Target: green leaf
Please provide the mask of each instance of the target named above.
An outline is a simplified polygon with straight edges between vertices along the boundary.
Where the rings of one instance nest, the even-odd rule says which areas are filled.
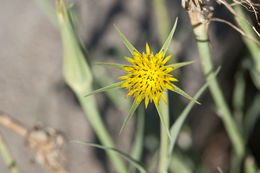
[[[166,164],[166,168],[168,168],[171,157],[171,155],[173,151],[176,141],[182,126],[189,113],[195,104],[195,101],[192,100],[185,108],[179,116],[178,118],[172,126],[171,125],[170,132],[172,140],[170,142],[169,146],[167,162],[169,162]],[[208,83],[205,83],[196,94],[194,98],[197,99],[199,98],[206,89],[208,87]]]
[[[217,167],[218,172],[220,173],[224,173],[222,169],[219,167]]]
[[[160,106],[155,105],[160,118],[160,119],[162,123],[162,124],[166,130],[167,132],[167,134],[170,140],[171,140],[171,137],[168,126],[166,125],[164,117],[160,108]]]
[[[111,67],[121,70],[123,70],[124,66],[128,66],[126,65],[121,64],[109,63],[98,62],[94,64],[98,65],[102,65]]]
[[[172,140],[170,142],[168,151],[168,155],[166,165],[166,170],[167,170],[169,165],[173,150],[178,136],[182,126],[188,115],[191,110],[195,104],[196,99],[197,99],[201,96],[208,86],[209,82],[209,81],[203,85],[195,95],[194,98],[194,100],[191,100],[191,101],[185,108],[179,116],[178,118],[172,126],[171,125],[170,132]],[[218,68],[215,72],[212,78],[211,79],[216,76],[219,72],[220,68]]]
[[[255,127],[256,123],[258,120],[260,116],[260,105],[259,107],[260,103],[260,94],[258,93],[253,100],[250,105],[248,109],[245,114],[244,124],[245,134],[246,138],[248,138],[254,127]]]
[[[126,125],[129,120],[133,115],[135,111],[140,103],[136,104],[136,100],[135,100],[132,105],[128,114],[125,120],[124,121],[119,133],[120,135],[121,133],[124,129]]]
[[[131,156],[138,161],[140,161],[142,157],[143,149],[144,132],[145,120],[145,109],[143,104],[141,104],[138,108],[137,112],[136,129],[134,141],[133,140],[131,151]],[[130,171],[128,172],[135,172],[135,168],[131,167],[129,169]]]
[[[70,141],[72,142],[81,144],[85,144],[89,146],[105,150],[108,151],[106,150],[112,151],[120,155],[120,156],[128,161],[134,166],[142,173],[147,173],[146,169],[144,168],[142,164],[134,159],[128,155],[114,148],[108,147],[107,147],[100,145],[92,143],[87,142],[83,142],[75,140]]]
[[[178,18],[176,18],[174,25],[171,31],[162,47],[160,51],[160,52],[163,51],[164,51],[163,56],[164,57],[169,47],[173,36],[176,29],[177,24],[178,20]]]
[[[139,52],[137,50],[127,39],[116,26],[115,24],[114,26],[115,28],[122,39],[124,43],[132,55],[133,55],[134,51]]]
[[[174,69],[175,70],[184,66],[194,63],[196,61],[186,61],[188,62],[176,63],[167,65],[166,67],[173,67]]]
[[[89,93],[85,95],[85,97],[96,94],[97,93],[104,92],[105,91],[119,87],[122,83],[123,84],[124,81],[120,81],[122,82],[118,82],[110,85],[96,90]]]
[[[175,85],[173,83],[172,85],[174,89],[173,91],[172,89],[172,91],[177,93],[190,100],[196,102],[194,103],[201,104],[185,92]]]

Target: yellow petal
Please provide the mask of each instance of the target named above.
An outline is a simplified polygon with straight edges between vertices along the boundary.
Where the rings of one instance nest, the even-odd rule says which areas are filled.
[[[150,55],[148,54],[150,54],[150,49],[148,43],[146,43],[146,54]]]
[[[167,101],[163,93],[161,96],[165,104],[167,104]]]
[[[145,97],[145,108],[147,108],[149,102],[149,98],[147,97]]]
[[[127,57],[125,57],[126,60],[131,63],[134,64],[135,61],[131,58]]]
[[[168,56],[164,59],[162,63],[165,64],[167,61],[168,63],[168,61],[171,57],[171,55]]]

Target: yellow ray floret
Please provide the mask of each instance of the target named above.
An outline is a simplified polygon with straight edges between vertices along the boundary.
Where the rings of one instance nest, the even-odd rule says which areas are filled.
[[[137,52],[133,52],[133,59],[126,56],[126,60],[130,62],[132,65],[123,67],[128,74],[119,78],[125,82],[120,86],[126,88],[129,92],[127,96],[128,97],[132,95],[136,98],[136,104],[140,103],[145,98],[145,105],[147,108],[148,103],[154,101],[155,105],[158,106],[159,101],[161,97],[166,104],[167,102],[163,94],[167,89],[173,90],[171,82],[178,80],[168,73],[174,69],[171,67],[166,67],[165,64],[170,58],[172,56],[168,56],[165,58],[163,58],[163,51],[154,55],[153,52],[151,52],[148,44],[146,44],[146,53],[141,54]]]

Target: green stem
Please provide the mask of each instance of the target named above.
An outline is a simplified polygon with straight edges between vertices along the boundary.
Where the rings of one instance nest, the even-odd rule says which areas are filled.
[[[2,136],[2,134],[0,134],[0,151],[4,161],[11,173],[19,173],[19,172],[15,164],[15,162],[12,157],[6,144]]]
[[[160,100],[159,109],[160,109],[165,122],[165,126],[166,125],[165,127],[161,121],[161,123],[160,146],[159,166],[159,168],[158,173],[167,173],[167,170],[165,168],[165,164],[167,161],[168,153],[168,149],[169,137],[167,131],[169,128],[169,109],[168,105],[161,101]],[[167,95],[166,96],[165,94],[166,98],[168,98]]]
[[[103,145],[106,147],[110,147],[115,148],[110,136],[102,120],[98,111],[97,106],[95,101],[94,96],[84,97],[84,94],[82,93],[78,93],[77,95],[82,107],[84,111],[88,117],[88,119],[90,122],[94,130],[102,144]],[[119,173],[126,173],[128,172],[122,160],[117,154],[110,151],[106,151],[109,157]]]
[[[255,33],[249,23],[250,21],[250,19],[245,13],[240,5],[236,5],[238,6],[234,6],[234,9],[239,17],[240,18],[237,18],[239,23],[241,27],[245,32],[247,35],[253,38],[257,38],[256,34]],[[253,59],[256,70],[260,76],[260,46],[254,41],[246,37],[242,37]]]
[[[216,79],[211,72],[213,71],[213,66],[208,42],[206,40],[208,39],[206,33],[205,25],[202,24],[194,28],[194,33],[196,36],[198,48],[202,64],[202,68],[205,76],[208,81],[209,85],[209,88],[217,107],[219,111],[220,116],[223,122],[229,136],[233,145],[235,152],[236,153],[238,157],[243,157],[245,148],[244,147],[244,143],[242,139],[242,137],[233,119],[230,111],[225,100],[222,92],[218,83]],[[211,81],[209,79],[212,77]]]
[[[140,161],[142,157],[143,149],[144,130],[145,124],[145,109],[143,104],[140,104],[140,105],[137,112],[137,118],[136,133],[134,142],[133,142],[131,154],[132,158],[136,159],[134,160]],[[136,172],[134,167],[130,167],[130,172],[132,173]]]

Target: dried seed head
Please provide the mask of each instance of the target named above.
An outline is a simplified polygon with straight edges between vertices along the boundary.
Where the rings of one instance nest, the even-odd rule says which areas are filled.
[[[198,25],[202,23],[208,23],[213,14],[214,9],[212,5],[210,0],[182,0],[182,4],[183,8],[184,8],[189,12],[191,19],[192,25]]]

